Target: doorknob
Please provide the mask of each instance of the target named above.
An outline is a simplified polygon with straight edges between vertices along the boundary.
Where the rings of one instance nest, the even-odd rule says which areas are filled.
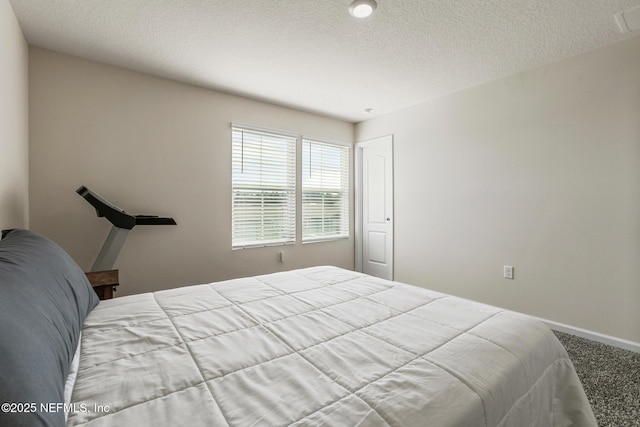
[[[387,217],[386,220],[388,222],[390,222],[391,218],[389,217]]]

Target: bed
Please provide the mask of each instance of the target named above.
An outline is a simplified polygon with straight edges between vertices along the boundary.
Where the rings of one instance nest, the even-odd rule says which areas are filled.
[[[17,229],[0,241],[0,308],[12,311],[11,318],[0,313],[4,328],[15,331],[1,342],[0,401],[12,404],[15,410],[0,412],[0,425],[135,426],[555,426],[597,426],[587,398],[564,348],[545,325],[524,315],[413,286],[384,280],[328,265],[130,296],[97,302],[82,272],[56,244],[32,232]],[[38,306],[48,306],[45,289],[53,276],[72,303],[73,316],[52,328],[66,343],[21,342],[35,328],[52,326],[47,313],[39,326],[30,319],[28,329],[18,333],[24,320],[13,317],[35,311],[17,305],[28,303],[24,297],[10,303],[11,295],[24,293],[23,287],[37,287],[29,296],[46,295]],[[49,384],[47,391],[19,386],[20,381],[32,382]],[[17,261],[9,255],[26,242],[32,254],[22,254]],[[33,357],[34,353],[59,357],[42,371],[42,358]],[[51,315],[56,321],[70,308],[55,302],[62,312]],[[63,267],[71,272],[46,271]],[[22,282],[19,275],[36,276]]]

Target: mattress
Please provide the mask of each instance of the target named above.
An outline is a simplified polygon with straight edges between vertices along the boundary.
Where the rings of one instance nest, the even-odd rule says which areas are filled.
[[[596,422],[584,392],[565,350],[550,330],[537,320],[520,314],[439,293],[338,268],[325,266],[180,288],[101,301],[85,320],[81,339],[79,363],[67,426],[404,426],[596,426]]]

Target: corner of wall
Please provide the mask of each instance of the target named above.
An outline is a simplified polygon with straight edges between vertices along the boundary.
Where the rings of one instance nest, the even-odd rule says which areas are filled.
[[[0,0],[0,65],[0,133],[0,149],[2,153],[0,157],[0,228],[27,228],[29,224],[29,215],[28,172],[29,168],[28,119],[28,46],[14,12],[8,0]]]

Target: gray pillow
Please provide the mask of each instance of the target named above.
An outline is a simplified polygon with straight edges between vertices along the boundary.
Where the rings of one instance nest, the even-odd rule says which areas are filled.
[[[48,239],[28,230],[11,230],[0,242],[0,403],[17,404],[7,409],[4,405],[0,414],[0,426],[65,426],[64,407],[57,408],[54,404],[64,402],[64,385],[85,317],[98,304],[98,299],[84,273],[64,250]],[[40,404],[46,404],[49,411],[43,411]],[[29,405],[20,407],[19,403]]]

